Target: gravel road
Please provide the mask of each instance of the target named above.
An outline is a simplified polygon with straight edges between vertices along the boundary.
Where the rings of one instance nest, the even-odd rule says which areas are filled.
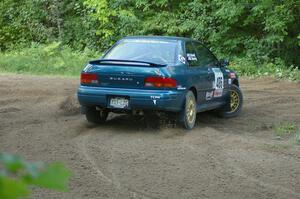
[[[175,199],[211,198],[238,199],[268,198],[272,199],[281,198],[300,199],[300,145],[295,144],[293,136],[282,139],[276,139],[273,128],[279,123],[285,121],[293,123],[300,127],[300,84],[281,81],[277,81],[271,78],[251,79],[245,78],[241,80],[241,87],[244,92],[244,108],[241,116],[233,119],[223,119],[215,117],[212,113],[199,113],[196,128],[188,133],[180,127],[173,124],[165,124],[157,128],[149,128],[144,122],[125,115],[111,115],[109,120],[105,125],[99,126],[88,124],[83,116],[79,114],[79,106],[76,100],[76,91],[79,80],[74,78],[15,75],[0,75],[0,150],[21,155],[28,160],[37,160],[46,162],[61,161],[71,169],[73,174],[69,184],[70,191],[64,193],[34,188],[32,198],[55,199],[59,198],[72,199],[86,199],[111,198],[118,199],[129,198],[162,199],[166,198]]]

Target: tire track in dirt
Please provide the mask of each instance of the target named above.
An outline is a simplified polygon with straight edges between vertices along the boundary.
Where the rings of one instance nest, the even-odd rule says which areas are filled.
[[[210,131],[210,134],[202,134],[202,142],[207,144],[203,147],[206,147],[206,153],[207,165],[202,165],[204,169],[211,169],[215,171],[215,173],[211,180],[213,181],[217,178],[232,178],[243,179],[244,183],[249,184],[262,190],[268,190],[269,193],[280,193],[281,196],[288,195],[296,198],[299,197],[299,193],[296,192],[289,188],[279,186],[246,174],[242,168],[231,164],[227,164],[226,157],[226,149],[224,153],[225,146],[220,146],[220,143],[216,141],[216,137],[221,135],[223,133],[211,128],[207,128],[203,130],[206,132]],[[118,191],[123,192],[127,190],[133,195],[137,194],[141,196],[151,198],[156,198],[148,194],[135,190],[127,186],[122,185],[113,171],[112,172],[112,178],[110,178],[102,172],[96,162],[94,157],[90,155],[89,151],[87,148],[87,144],[90,143],[93,134],[87,134],[84,138],[80,139],[82,141],[81,150],[84,146],[83,152],[84,151],[87,160],[91,162],[94,168],[94,169],[98,170],[99,176],[105,179],[116,187]],[[186,139],[183,137],[182,147],[187,148],[195,153],[195,156],[199,151],[199,146],[194,145],[198,143],[193,143],[193,139],[191,138]],[[110,150],[111,154],[111,158],[114,159],[114,152],[113,147]],[[174,139],[169,137],[166,139]],[[101,148],[98,149],[101,150]]]
[[[86,134],[88,135],[81,136],[79,141],[77,141],[78,148],[79,148],[81,153],[83,154],[87,161],[91,163],[93,168],[97,173],[97,174],[100,179],[100,180],[104,180],[109,183],[113,185],[119,191],[124,191],[124,189],[130,192],[134,198],[137,198],[139,196],[141,196],[146,199],[160,199],[146,193],[136,190],[133,189],[127,186],[123,185],[119,182],[117,177],[114,174],[114,172],[112,172],[113,177],[111,178],[107,177],[100,169],[97,165],[93,158],[89,153],[86,146],[91,135],[92,134]],[[111,151],[112,155],[114,153],[113,150]]]
[[[220,145],[220,142],[216,142],[216,137],[214,137],[210,135],[203,136],[203,138],[207,140],[205,141],[208,145],[207,152],[207,159],[209,163],[210,164],[214,166],[216,170],[229,170],[232,172],[227,172],[232,174],[233,175],[241,177],[247,180],[248,181],[258,185],[258,186],[272,190],[275,194],[279,189],[281,193],[282,191],[282,196],[288,195],[292,195],[296,198],[300,198],[300,192],[297,192],[292,189],[283,186],[275,185],[266,181],[261,180],[255,177],[248,175],[247,174],[244,169],[240,167],[233,164],[228,164],[226,160],[225,161],[226,155],[226,149],[225,147]],[[192,146],[190,142],[186,142],[186,146],[192,150],[193,151],[197,152],[196,148]],[[211,134],[215,133],[219,134],[223,133],[216,131],[218,130],[210,129]]]

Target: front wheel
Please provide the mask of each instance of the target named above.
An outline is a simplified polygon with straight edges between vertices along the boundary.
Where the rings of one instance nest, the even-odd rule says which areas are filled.
[[[235,85],[231,85],[230,92],[230,98],[224,108],[218,111],[219,116],[226,118],[228,118],[235,117],[239,115],[242,109],[243,101],[243,96],[241,91],[239,87]]]
[[[106,110],[96,110],[96,107],[91,107],[86,110],[86,117],[87,121],[93,123],[97,124],[101,124],[105,122],[108,116],[108,111]]]
[[[183,127],[189,130],[193,129],[193,128],[195,125],[196,117],[197,113],[196,106],[196,101],[194,93],[192,91],[188,91],[185,98],[185,105],[181,113],[180,114],[180,119],[183,125]]]

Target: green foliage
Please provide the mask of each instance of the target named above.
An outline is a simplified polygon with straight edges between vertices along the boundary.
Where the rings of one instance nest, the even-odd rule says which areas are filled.
[[[30,192],[25,183],[17,180],[6,177],[0,177],[0,198],[3,199],[17,199],[19,198],[28,196],[30,193]]]
[[[30,195],[30,188],[32,185],[35,186],[57,190],[62,191],[67,191],[67,186],[68,180],[70,176],[70,171],[66,169],[63,165],[59,163],[55,163],[47,165],[40,163],[32,163],[24,161],[23,159],[17,156],[12,155],[5,153],[0,153],[0,199],[16,199],[23,198]]]
[[[292,123],[288,122],[282,122],[275,126],[274,132],[276,136],[283,137],[287,135],[295,134],[296,133],[298,129],[296,125]]]
[[[5,60],[12,58],[11,52],[22,52],[18,49],[24,48],[23,53],[27,50],[33,50],[41,47],[27,47],[34,43],[50,45],[54,42],[60,42],[58,50],[64,50],[69,54],[79,54],[78,50],[82,51],[86,58],[84,49],[88,48],[94,51],[104,51],[120,38],[129,35],[167,35],[191,37],[200,41],[209,46],[218,55],[223,57],[234,58],[236,64],[242,64],[238,69],[244,74],[258,75],[273,74],[278,78],[299,79],[300,55],[300,37],[299,33],[300,21],[300,0],[287,0],[283,1],[273,0],[246,0],[242,1],[230,0],[159,0],[155,1],[149,0],[29,0],[20,1],[16,0],[3,0],[0,4],[0,51],[5,51]],[[67,64],[63,54],[56,52],[58,59],[54,61],[54,56],[46,56],[45,59],[50,59],[51,67],[44,70],[56,74],[57,70],[52,69],[53,66],[63,69]],[[9,66],[20,72],[29,71],[41,72],[40,69],[36,69],[16,63],[20,66]],[[29,60],[22,55],[24,63],[35,62]],[[39,60],[44,65],[48,66],[47,61]],[[70,52],[69,48],[76,49],[74,53]]]
[[[83,51],[75,51],[67,46],[62,46],[59,42],[55,42],[48,45],[44,45],[32,44],[31,47],[18,50],[10,51],[4,53],[0,53],[0,71],[5,72],[21,73],[40,74],[65,75],[78,75],[87,61],[95,58],[100,57],[100,53],[95,52],[88,49],[87,48]]]
[[[62,191],[66,191],[67,189],[68,177],[69,179],[70,174],[62,164],[58,163],[54,163],[46,166],[43,172],[40,173],[36,178],[32,180],[32,184],[42,187],[47,188],[49,188]]]
[[[25,0],[21,1],[17,0],[2,0],[0,4],[0,51],[6,50],[10,48],[15,48],[15,45],[20,45],[27,46],[31,44],[31,42],[48,43],[58,40],[63,44],[67,44],[73,48],[82,50],[86,47],[96,47],[98,44],[94,28],[97,23],[96,21],[89,17],[89,11],[83,5],[83,0]]]
[[[212,47],[219,55],[244,57],[255,60],[256,64],[260,64],[271,61],[270,59],[279,58],[287,65],[300,65],[299,48],[297,39],[300,23],[299,13],[300,11],[300,2],[297,0],[289,0],[285,1],[269,0],[257,1],[249,0],[244,1],[226,0],[213,0],[208,2],[201,0],[192,0],[176,1],[162,0],[158,1],[142,0],[129,1],[127,0],[113,0],[109,1],[105,0],[85,0],[85,5],[90,8],[95,8],[91,17],[99,21],[101,25],[97,29],[97,33],[105,45],[120,38],[125,35],[141,34],[160,35],[172,35],[192,37],[205,43]]]

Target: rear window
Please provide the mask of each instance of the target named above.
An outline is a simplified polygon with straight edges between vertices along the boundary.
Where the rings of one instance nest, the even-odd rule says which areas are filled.
[[[156,63],[161,64],[173,64],[175,61],[177,48],[178,44],[174,41],[165,41],[145,39],[144,40],[140,39],[125,39],[111,49],[104,57],[104,59],[113,59],[126,60],[143,61]]]

